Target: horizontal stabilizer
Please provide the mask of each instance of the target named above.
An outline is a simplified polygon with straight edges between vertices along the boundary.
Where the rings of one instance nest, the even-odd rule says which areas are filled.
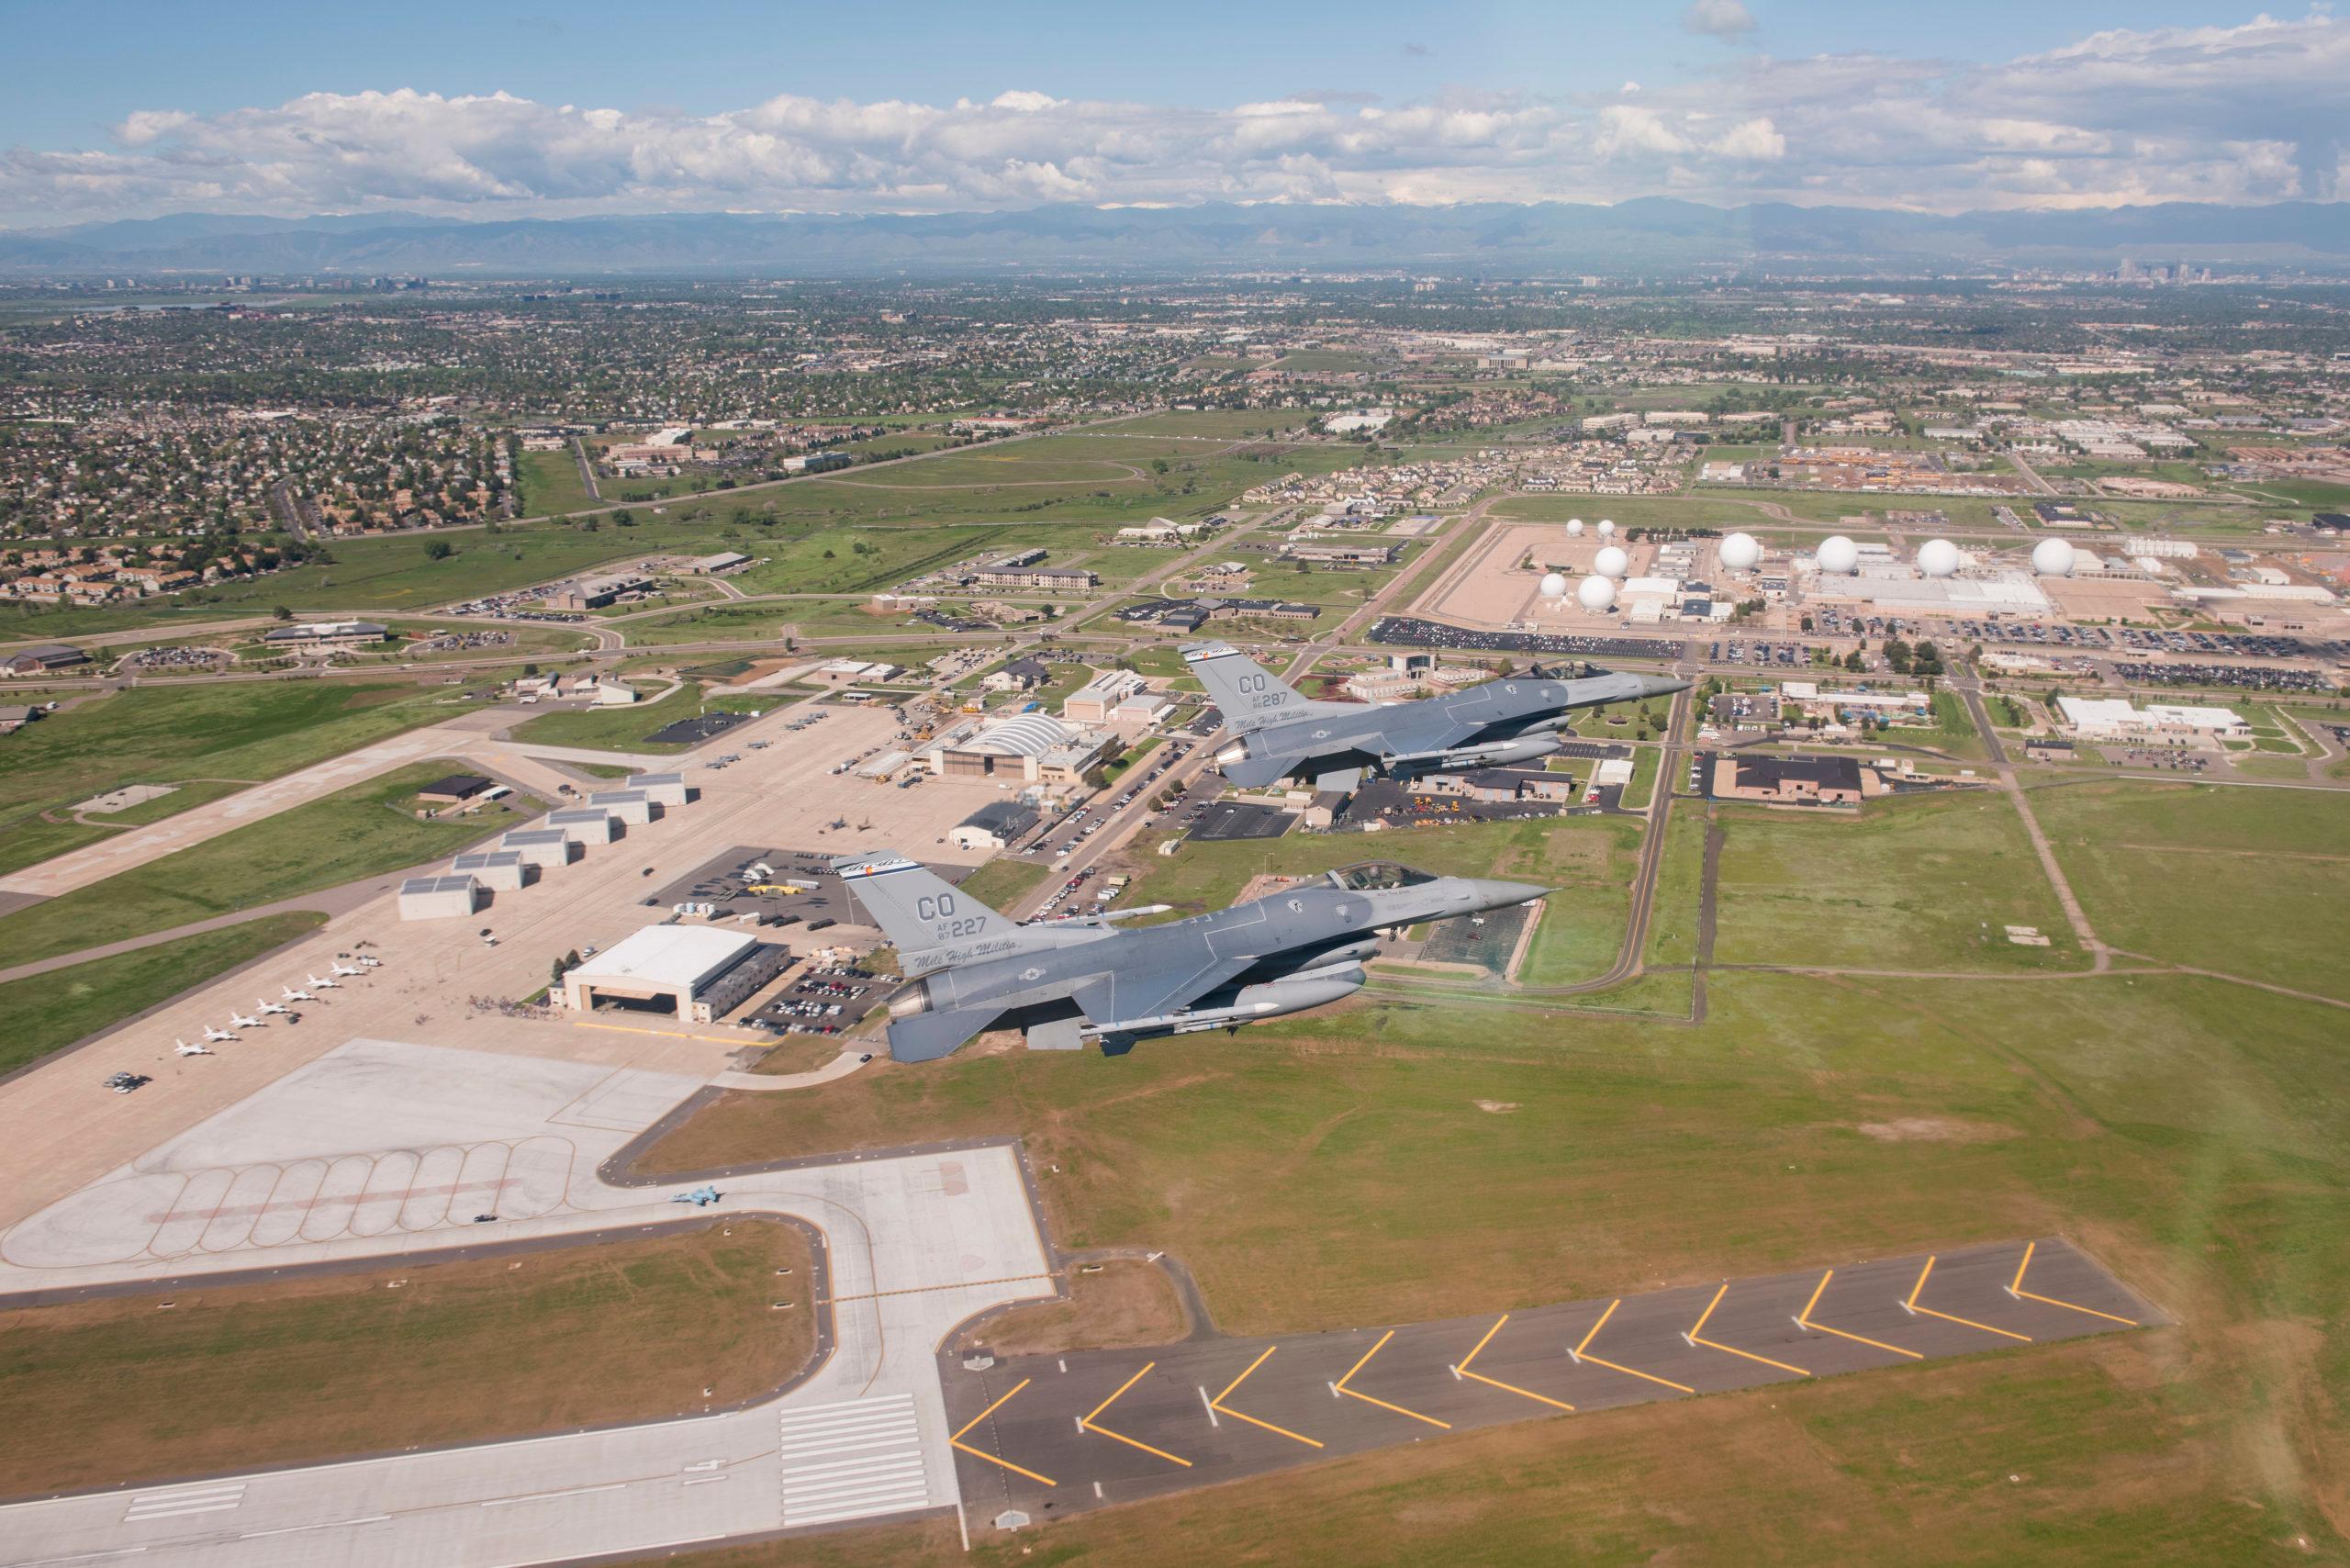
[[[1244,788],[1260,788],[1279,781],[1301,762],[1301,758],[1279,756],[1258,757],[1252,756],[1220,765],[1223,775],[1229,783]]]
[[[924,1013],[892,1021],[887,1031],[891,1059],[901,1062],[929,1061],[946,1056],[990,1025],[998,1015],[998,1009],[984,1007]]]

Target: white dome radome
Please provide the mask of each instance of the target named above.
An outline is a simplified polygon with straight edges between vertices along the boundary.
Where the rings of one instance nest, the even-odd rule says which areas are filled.
[[[1844,535],[1833,535],[1821,542],[1816,553],[1816,562],[1820,572],[1836,575],[1848,575],[1856,571],[1859,556],[1858,547],[1852,540]]]
[[[1583,577],[1577,586],[1576,596],[1583,608],[1595,613],[1607,610],[1614,603],[1617,590],[1614,583],[1608,577],[1594,575]]]
[[[1561,599],[1567,591],[1567,580],[1562,574],[1553,572],[1546,575],[1540,579],[1539,591],[1542,597],[1552,599]]]
[[[1918,570],[1925,577],[1934,578],[1948,577],[1955,574],[1961,563],[1961,554],[1957,546],[1949,540],[1937,538],[1927,542],[1918,548],[1915,558]]]
[[[1612,537],[1616,531],[1616,525],[1612,520],[1602,520],[1597,526],[1597,531],[1601,537],[1606,538]]]
[[[1758,541],[1744,532],[1729,533],[1723,541],[1719,550],[1719,558],[1725,567],[1733,571],[1751,570],[1761,559],[1762,550]]]
[[[1584,531],[1584,523],[1579,517],[1568,521],[1566,524],[1566,532],[1571,537],[1580,537]]]
[[[1611,579],[1623,577],[1627,574],[1629,563],[1628,553],[1618,546],[1609,545],[1599,550],[1595,560],[1593,570],[1599,577]]]
[[[2076,563],[2076,551],[2068,541],[2059,538],[2047,538],[2036,544],[2031,553],[2031,563],[2033,571],[2041,576],[2067,577],[2073,573]]]

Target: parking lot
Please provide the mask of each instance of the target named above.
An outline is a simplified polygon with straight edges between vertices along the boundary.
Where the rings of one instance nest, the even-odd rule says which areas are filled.
[[[2319,671],[2290,666],[2116,661],[2111,667],[2121,679],[2132,683],[2194,686],[2252,690],[2278,690],[2330,693],[2336,689],[2333,681]]]
[[[939,1359],[962,1486],[973,1530],[989,1528],[1009,1508],[1038,1520],[1478,1427],[1867,1371],[2159,1324],[2164,1317],[2067,1241],[2043,1238],[1874,1260],[1443,1321],[1254,1339],[1203,1336],[1163,1348],[1008,1358],[946,1353]]]
[[[748,722],[753,715],[720,710],[693,717],[676,721],[643,738],[646,744],[671,745],[698,745]]]
[[[788,1034],[837,1036],[855,1025],[894,982],[852,963],[809,967],[784,991],[739,1021]]]
[[[1681,658],[1684,644],[1679,640],[1615,636],[1473,630],[1410,617],[1390,616],[1379,619],[1366,639],[1375,644],[1606,659],[1628,658],[1669,661]]]
[[[833,858],[850,850],[845,845],[839,850],[736,846],[705,861],[690,873],[646,892],[642,902],[664,914],[679,913],[679,905],[698,906],[687,918],[726,921],[750,916],[778,931],[778,937],[801,951],[830,943],[819,935],[837,925],[865,926],[864,916],[850,901],[844,883],[829,869]],[[960,881],[973,868],[933,863],[930,868],[950,881]],[[698,913],[704,904],[715,912],[710,916]]]
[[[1298,820],[1298,814],[1270,807],[1237,801],[1216,801],[1206,806],[1188,830],[1187,837],[1203,842],[1277,838],[1287,833]]]

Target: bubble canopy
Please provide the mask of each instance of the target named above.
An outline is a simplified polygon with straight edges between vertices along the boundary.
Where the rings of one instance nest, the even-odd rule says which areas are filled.
[[[1337,868],[1328,873],[1330,883],[1342,890],[1359,891],[1382,890],[1429,883],[1436,879],[1433,875],[1392,862],[1362,862]]]

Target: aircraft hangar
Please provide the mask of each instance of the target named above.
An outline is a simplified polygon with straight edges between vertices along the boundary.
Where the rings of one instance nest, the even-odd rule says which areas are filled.
[[[603,1004],[672,1014],[682,1021],[710,1024],[741,1003],[789,963],[788,948],[762,944],[749,933],[666,924],[646,927],[568,970],[564,980],[566,1005],[584,1014]]]

